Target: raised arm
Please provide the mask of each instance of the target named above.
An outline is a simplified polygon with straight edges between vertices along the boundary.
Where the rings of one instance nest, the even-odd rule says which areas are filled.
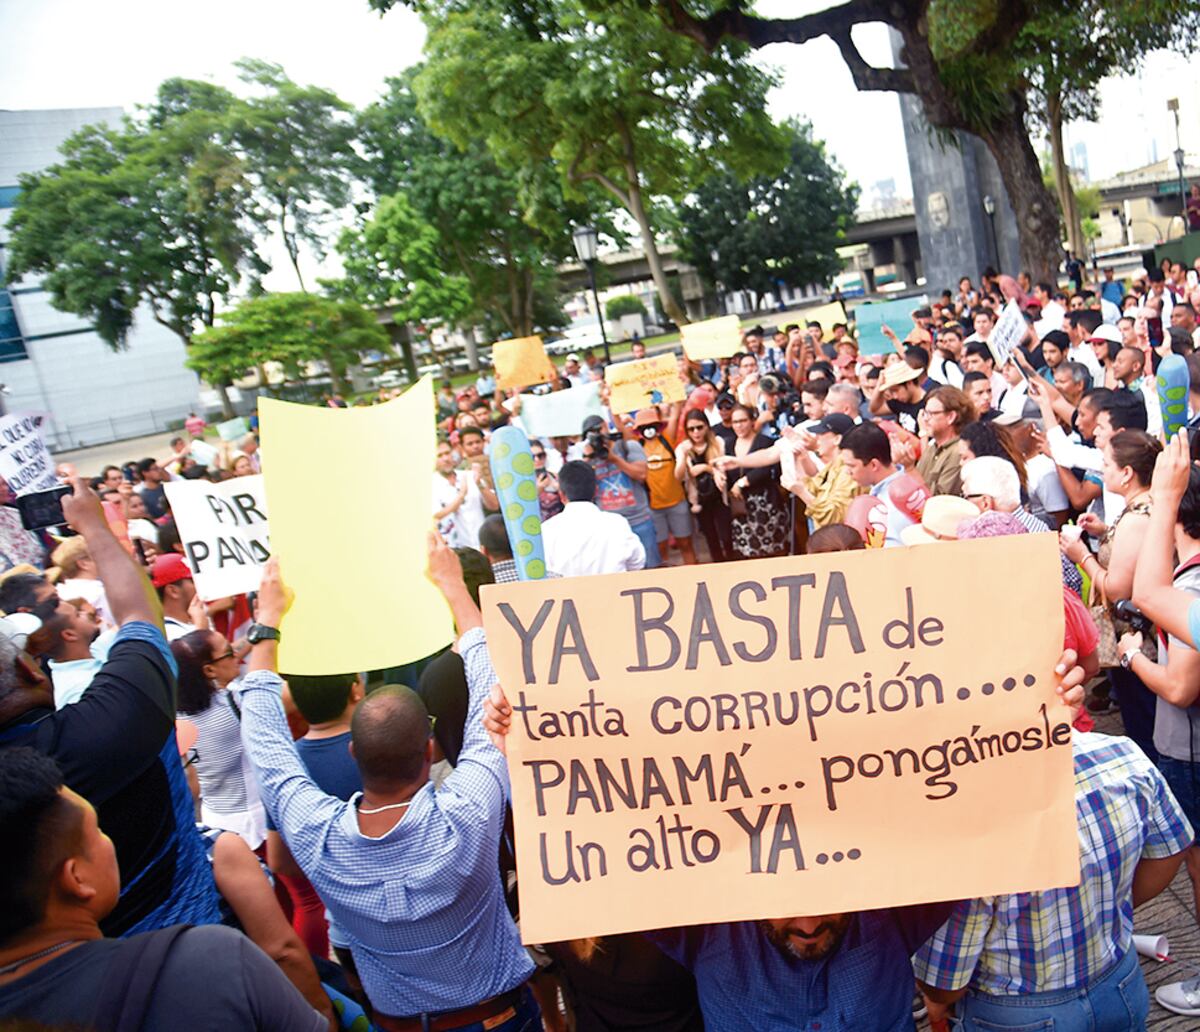
[[[1174,551],[1174,527],[1180,501],[1187,487],[1190,470],[1190,461],[1186,431],[1181,431],[1166,446],[1157,459],[1151,486],[1152,506],[1134,575],[1132,601],[1142,612],[1162,629],[1183,641],[1196,643],[1189,626],[1189,611],[1197,600],[1189,594],[1172,586],[1172,566]]]
[[[70,526],[83,536],[105,589],[110,608],[117,625],[138,621],[153,624],[161,629],[163,625],[161,604],[142,567],[122,546],[108,525],[99,499],[82,478],[72,480],[72,493],[62,498],[63,512]]]
[[[319,860],[327,827],[347,804],[317,788],[299,758],[285,716],[281,695],[284,683],[277,673],[277,640],[265,638],[251,647],[247,674],[239,687],[242,745],[255,773],[265,807],[272,816],[297,863],[307,874]],[[290,595],[280,577],[278,559],[272,558],[265,566],[258,596],[257,623],[278,629],[290,603]]]

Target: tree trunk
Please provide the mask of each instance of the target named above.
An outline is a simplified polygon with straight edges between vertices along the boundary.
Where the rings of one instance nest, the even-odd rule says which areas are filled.
[[[221,400],[223,414],[226,420],[234,418],[236,414],[228,393],[228,385],[224,384],[216,384],[215,388]]]
[[[678,325],[686,324],[689,320],[671,292],[656,244],[654,233],[641,198],[640,187],[637,183],[631,181],[629,191],[629,209],[640,229],[644,254],[664,312],[669,319]],[[603,319],[603,313],[598,311],[598,317]]]
[[[342,376],[337,372],[333,352],[326,349],[325,356],[326,363],[329,371],[331,387],[330,386],[331,394],[338,395],[345,393],[345,382]]]
[[[997,117],[990,127],[981,135],[996,161],[1018,223],[1021,270],[1003,270],[1015,275],[1019,271],[1026,271],[1034,281],[1056,282],[1062,251],[1058,220],[1052,196],[1043,182],[1040,165],[1029,139],[1024,122],[1024,104],[1022,99],[1009,113]]]
[[[1063,138],[1063,123],[1061,103],[1057,97],[1048,97],[1046,117],[1051,148],[1052,168],[1064,226],[1068,250],[1078,257],[1084,252],[1086,243],[1084,239],[1078,206],[1070,175],[1070,169],[1065,157]]]

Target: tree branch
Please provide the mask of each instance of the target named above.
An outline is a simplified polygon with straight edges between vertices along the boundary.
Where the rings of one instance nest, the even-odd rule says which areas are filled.
[[[598,183],[610,192],[627,210],[631,208],[632,203],[628,194],[620,189],[612,179],[598,171],[580,172],[578,166],[585,154],[592,149],[590,147],[577,152],[570,163],[568,170],[568,179],[575,184],[590,180]]]
[[[852,76],[856,88],[860,91],[877,91],[915,93],[916,89],[911,70],[907,68],[880,68],[869,65],[862,56],[852,38],[850,27],[827,34],[837,45],[844,61]]]
[[[848,30],[851,25],[874,22],[898,25],[911,13],[912,4],[903,0],[854,0],[797,18],[767,19],[745,13],[737,3],[703,18],[696,17],[684,5],[683,0],[662,0],[659,6],[665,21],[674,30],[692,39],[709,51],[715,50],[724,36],[740,39],[757,48],[776,42],[804,43],[820,36]]]

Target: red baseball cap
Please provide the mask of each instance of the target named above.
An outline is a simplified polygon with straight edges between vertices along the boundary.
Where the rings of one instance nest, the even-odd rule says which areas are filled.
[[[151,571],[151,579],[154,586],[160,588],[179,581],[193,579],[193,574],[182,555],[173,552],[160,555],[155,558]]]

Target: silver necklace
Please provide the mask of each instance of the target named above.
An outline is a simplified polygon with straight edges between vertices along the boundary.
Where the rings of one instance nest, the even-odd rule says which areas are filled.
[[[405,808],[411,804],[410,800],[398,803],[386,805],[369,809],[358,806],[358,812],[363,815],[372,815],[388,811]]]
[[[0,968],[0,976],[11,974],[20,968],[34,961],[53,954],[83,940],[66,940],[24,957]]]

